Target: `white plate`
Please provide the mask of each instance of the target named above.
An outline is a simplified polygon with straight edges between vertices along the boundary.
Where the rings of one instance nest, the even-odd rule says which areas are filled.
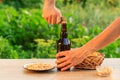
[[[22,67],[24,67],[24,69],[32,71],[47,71],[51,70],[55,68],[52,64],[46,63],[28,63],[30,64],[26,64]]]

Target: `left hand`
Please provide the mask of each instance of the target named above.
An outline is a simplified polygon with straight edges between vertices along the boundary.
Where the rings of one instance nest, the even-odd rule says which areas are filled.
[[[60,10],[54,6],[45,6],[43,9],[43,11],[42,15],[45,20],[50,24],[59,24],[60,20],[62,16],[62,15]]]
[[[56,59],[57,68],[61,68],[61,71],[64,71],[72,67],[73,66],[75,66],[82,62],[87,56],[86,57],[87,53],[86,55],[87,51],[81,48],[77,48],[72,50],[59,52],[56,56],[57,60]],[[65,57],[59,59],[57,58],[61,57],[63,56]]]

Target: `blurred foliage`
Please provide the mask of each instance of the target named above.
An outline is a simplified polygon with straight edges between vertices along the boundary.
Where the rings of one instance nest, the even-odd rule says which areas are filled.
[[[16,9],[23,8],[41,8],[43,3],[43,0],[5,0],[1,1],[5,4],[6,4],[10,6],[14,6]]]
[[[57,43],[53,40],[49,40],[45,41],[44,39],[35,39],[35,42],[37,42],[37,46],[36,53],[38,53],[34,56],[37,58],[44,58],[42,57],[46,58],[51,57],[49,58],[54,58],[55,56],[56,51],[55,48],[56,44],[54,43]],[[54,53],[54,54],[53,55],[53,53]]]
[[[42,13],[42,9],[43,1],[45,0],[3,0],[3,1],[0,5],[0,54],[0,58],[55,58],[56,52],[56,42],[59,38],[60,32],[60,25],[50,25],[43,19],[41,15]],[[66,1],[66,4],[64,4],[64,0],[56,0],[56,6],[61,9],[62,15],[66,17],[68,24],[68,29],[69,39],[71,40],[72,44],[72,48],[75,48],[83,46],[86,43],[105,29],[114,19],[118,17],[120,13],[120,8],[119,10],[120,5],[120,1],[118,0],[70,0],[73,2],[69,2],[69,0]],[[118,40],[106,47],[100,50],[100,52],[104,53],[107,57],[112,57],[116,58],[120,57],[120,40]]]
[[[3,38],[4,37],[0,37],[0,58],[18,58],[18,54],[17,54],[16,50],[13,49],[12,44],[11,46],[8,40]]]

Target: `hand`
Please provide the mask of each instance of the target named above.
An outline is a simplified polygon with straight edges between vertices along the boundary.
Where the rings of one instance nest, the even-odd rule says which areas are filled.
[[[46,8],[46,5],[43,9],[43,14],[42,15],[46,21],[50,24],[59,24],[60,20],[62,15],[59,9],[58,9],[54,6],[47,6]]]
[[[64,71],[68,69],[73,66],[75,66],[82,62],[87,56],[88,54],[87,53],[89,52],[81,48],[77,48],[72,50],[59,52],[56,56],[57,60],[56,59],[57,68],[61,68],[61,71]],[[65,57],[59,59],[57,58],[61,57],[63,56]]]

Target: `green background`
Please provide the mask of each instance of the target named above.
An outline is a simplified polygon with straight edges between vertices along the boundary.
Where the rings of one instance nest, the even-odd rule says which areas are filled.
[[[45,0],[2,0],[0,3],[0,58],[10,58],[14,59],[19,58],[19,59],[26,58],[55,58],[56,52],[56,42],[59,38],[60,32],[60,26],[62,25],[51,25],[46,22],[42,17],[42,9],[44,1]],[[72,44],[72,48],[75,48],[80,47],[86,43],[101,32],[108,26],[110,25],[113,20],[120,16],[120,1],[118,0],[56,0],[56,6],[60,9],[63,16],[67,19],[69,39],[71,40]],[[120,56],[120,39],[119,39],[106,47],[98,51],[105,54],[105,57],[110,58],[119,58]]]

